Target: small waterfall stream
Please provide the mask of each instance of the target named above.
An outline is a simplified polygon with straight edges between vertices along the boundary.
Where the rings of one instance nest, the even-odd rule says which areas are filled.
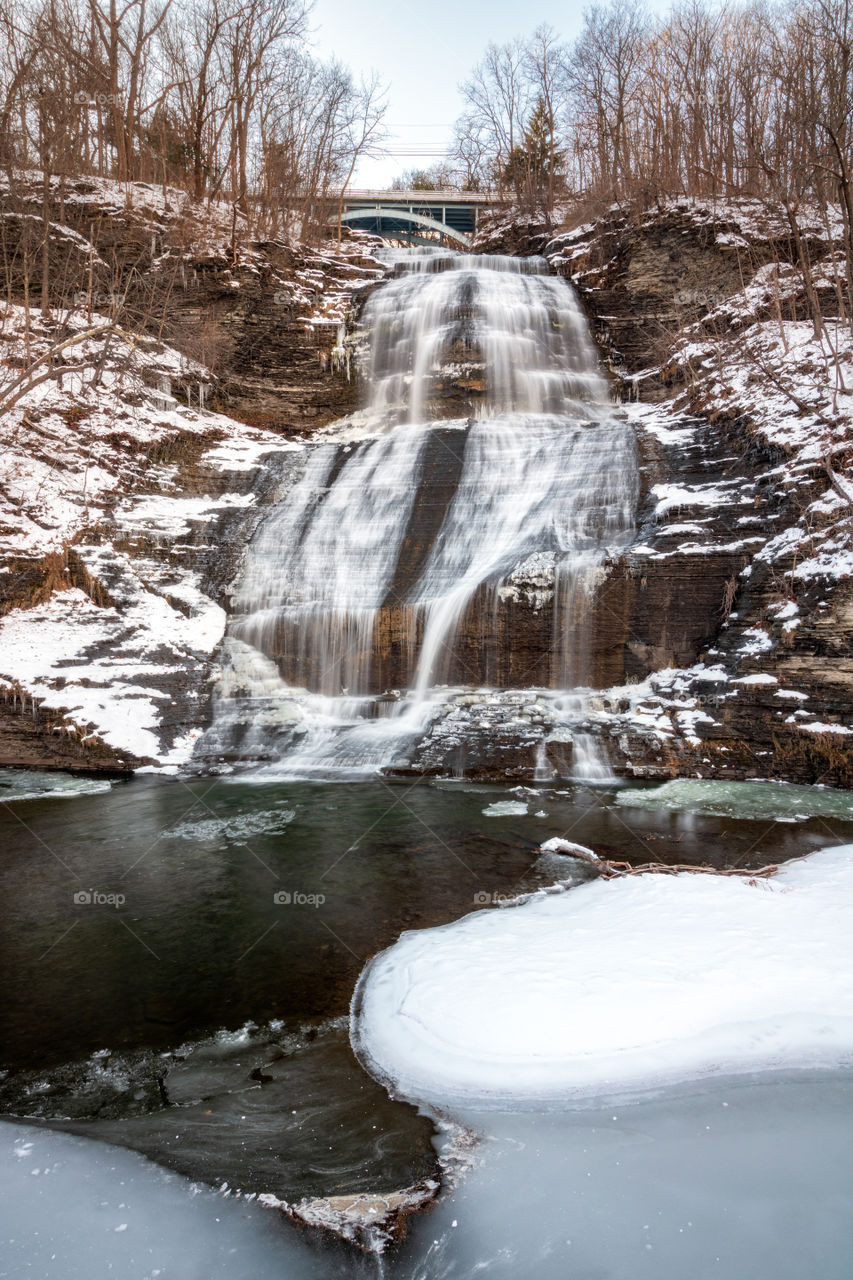
[[[212,737],[214,750],[274,762],[296,774],[372,771],[396,760],[402,747],[424,731],[447,685],[572,689],[592,683],[593,603],[606,555],[630,540],[639,486],[632,431],[613,416],[585,320],[571,288],[540,261],[427,252],[409,254],[365,306],[363,322],[369,341],[367,408],[322,432],[309,451],[301,479],[264,521],[251,545],[235,597]],[[538,659],[539,680],[508,675],[506,621],[518,580],[532,564],[553,576],[551,632]]]

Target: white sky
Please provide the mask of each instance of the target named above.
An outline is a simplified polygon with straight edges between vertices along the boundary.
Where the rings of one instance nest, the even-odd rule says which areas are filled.
[[[457,88],[480,59],[489,40],[500,44],[518,35],[527,36],[541,23],[549,23],[563,37],[574,35],[580,27],[585,0],[539,0],[530,8],[516,0],[429,0],[417,7],[408,0],[317,0],[313,13],[317,54],[335,55],[358,75],[375,69],[390,88],[387,121],[391,132],[386,147],[397,154],[381,159],[365,160],[354,177],[354,187],[384,187],[404,169],[427,166],[444,153],[450,140],[453,122],[463,109]]]

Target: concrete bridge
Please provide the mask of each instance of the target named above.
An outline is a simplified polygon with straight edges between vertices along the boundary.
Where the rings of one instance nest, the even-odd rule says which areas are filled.
[[[385,238],[409,244],[450,244],[457,247],[467,247],[476,231],[479,211],[495,204],[494,197],[481,193],[446,190],[420,191],[353,190],[349,192],[344,201],[343,224],[373,232]]]

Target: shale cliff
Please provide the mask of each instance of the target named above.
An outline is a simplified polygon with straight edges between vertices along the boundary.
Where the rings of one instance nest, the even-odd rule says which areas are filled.
[[[617,773],[631,776],[777,777],[849,787],[853,661],[853,395],[849,305],[825,229],[804,223],[827,325],[816,337],[786,227],[762,207],[681,201],[646,210],[619,211],[557,236],[534,224],[496,226],[480,240],[483,252],[539,253],[577,289],[612,382],[615,421],[635,433],[641,479],[636,536],[601,565],[585,643],[591,693],[570,727],[554,701],[555,568],[546,555],[526,559],[491,593],[474,594],[443,679],[455,686],[394,772],[525,778],[572,773],[581,741],[593,740]],[[146,187],[132,195],[89,181],[55,190],[54,278],[67,281],[67,314],[45,322],[21,309],[23,209],[10,204],[5,224],[13,266],[3,334],[9,380],[29,349],[96,326],[121,292],[124,329],[133,324],[140,340],[91,338],[46,362],[54,375],[13,405],[1,420],[8,441],[2,533],[5,560],[0,763],[106,768],[181,767],[210,719],[211,682],[243,552],[270,503],[287,499],[325,426],[359,404],[359,303],[387,272],[364,239],[316,250],[239,240],[227,211],[195,211]],[[428,554],[458,477],[459,459],[437,436],[422,469],[421,494],[405,538],[392,597],[399,602]],[[411,639],[403,605],[388,603],[376,629],[372,689],[378,713],[411,679]],[[474,355],[451,351],[429,410],[436,417],[476,416],[483,386]],[[204,767],[231,767],[213,740],[199,758]],[[293,680],[292,659],[282,654],[279,674]]]
[[[533,224],[519,243],[517,226],[509,230],[511,251],[540,253],[577,288],[627,414],[636,425],[645,482],[637,542],[607,576],[596,614],[598,648],[623,655],[626,685],[602,672],[599,685],[623,684],[592,700],[590,728],[601,735],[617,770],[656,778],[684,772],[721,777],[769,776],[849,786],[852,782],[850,745],[853,678],[853,350],[845,283],[824,226],[803,218],[804,239],[825,321],[823,335],[816,337],[790,231],[781,217],[750,201],[710,204],[684,199],[650,210],[618,211],[554,238]],[[506,231],[500,224],[482,238],[481,249],[500,250]]]
[[[125,770],[144,764],[175,768],[186,761],[209,718],[211,662],[225,627],[227,592],[264,505],[279,494],[304,446],[305,433],[353,408],[358,394],[340,338],[360,291],[384,275],[366,236],[313,249],[282,242],[252,242],[224,206],[191,206],[183,193],[89,179],[51,183],[50,312],[40,315],[40,179],[35,177],[3,192],[3,242],[8,301],[0,310],[0,435],[0,764]]]

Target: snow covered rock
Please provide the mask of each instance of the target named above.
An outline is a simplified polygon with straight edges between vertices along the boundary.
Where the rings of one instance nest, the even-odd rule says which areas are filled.
[[[595,865],[601,861],[599,857],[594,851],[576,843],[555,836],[544,843],[540,847],[542,852],[554,853],[569,857]]]

